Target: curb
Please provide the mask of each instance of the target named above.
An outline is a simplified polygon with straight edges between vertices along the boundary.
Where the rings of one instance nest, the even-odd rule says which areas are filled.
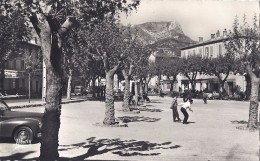
[[[32,107],[36,107],[43,106],[47,103],[40,103],[36,104],[31,104],[19,106],[8,106],[12,109],[27,108]],[[87,101],[88,100],[83,99],[85,100],[73,100],[61,102],[61,104],[64,104],[75,103]]]

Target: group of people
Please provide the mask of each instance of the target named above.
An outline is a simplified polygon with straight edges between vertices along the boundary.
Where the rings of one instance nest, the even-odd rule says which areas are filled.
[[[192,97],[185,97],[183,100],[185,101],[182,103],[178,104],[177,99],[177,95],[175,95],[174,94],[173,99],[170,109],[171,107],[173,114],[173,122],[180,122],[181,120],[179,116],[178,110],[178,106],[182,107],[180,109],[180,110],[182,113],[184,117],[183,122],[183,124],[188,124],[188,121],[189,115],[187,111],[187,109],[188,109],[193,112],[192,108],[191,110],[191,105],[193,102]]]

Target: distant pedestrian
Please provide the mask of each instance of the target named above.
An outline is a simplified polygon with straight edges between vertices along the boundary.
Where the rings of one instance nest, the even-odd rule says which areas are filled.
[[[170,108],[172,109],[173,118],[173,122],[181,121],[181,118],[180,120],[179,115],[177,107],[178,106],[177,99],[177,95],[173,95],[173,100]]]
[[[207,103],[208,96],[206,92],[203,92],[203,98],[204,104],[208,104]]]
[[[191,105],[193,102],[193,100],[192,99],[188,99],[186,102],[178,104],[179,105],[181,106],[181,111],[183,114],[184,115],[183,124],[188,124],[188,121],[187,123],[189,116],[189,115],[186,109],[188,109],[193,112],[192,108],[191,110]]]

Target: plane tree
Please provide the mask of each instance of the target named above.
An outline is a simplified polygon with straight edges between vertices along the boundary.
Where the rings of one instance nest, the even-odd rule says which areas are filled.
[[[189,81],[191,85],[191,91],[194,92],[195,92],[196,79],[198,74],[202,72],[203,67],[204,63],[203,64],[202,57],[199,55],[190,55],[190,56],[179,59],[179,63],[181,64],[179,68],[181,73],[188,78]]]
[[[259,97],[260,71],[260,60],[259,33],[260,33],[258,24],[259,20],[256,15],[253,18],[253,22],[251,26],[247,23],[245,15],[243,21],[242,25],[240,25],[237,17],[235,18],[233,26],[232,32],[230,32],[228,36],[228,40],[225,45],[227,52],[229,55],[233,55],[239,59],[240,59],[241,64],[244,65],[249,76],[251,81],[251,93],[249,109],[249,113],[248,126],[249,130],[256,130],[258,127],[258,108],[259,104],[258,101]]]
[[[125,82],[124,99],[123,107],[123,111],[129,111],[130,88],[130,80],[131,78],[135,78],[135,81],[137,81],[137,77],[139,78],[141,85],[142,83],[142,81],[145,77],[144,76],[146,71],[145,68],[147,67],[148,63],[148,57],[150,54],[149,50],[138,41],[136,40],[138,39],[132,38],[134,39],[129,39],[128,43],[129,45],[129,50],[126,59],[125,59],[121,68]],[[137,99],[138,92],[135,88],[135,93]],[[142,90],[142,85],[140,86],[140,90]],[[142,91],[141,94],[143,93]]]
[[[203,73],[207,75],[212,75],[217,77],[219,82],[220,87],[219,88],[220,97],[222,98],[223,96],[227,94],[226,89],[225,91],[224,85],[231,72],[236,73],[237,71],[237,65],[238,63],[234,56],[230,55],[219,55],[218,57],[212,58],[204,58],[203,63],[204,64]]]
[[[170,89],[171,92],[173,92],[173,87],[175,80],[176,82],[177,76],[180,72],[180,66],[179,59],[181,59],[177,57],[173,57],[171,58],[166,58],[168,59],[164,58],[167,59],[161,63],[163,70],[164,68],[163,73],[163,75],[165,75],[169,81],[171,86]]]
[[[111,1],[97,0],[90,1],[86,0],[76,0],[72,1],[68,0],[50,0],[46,1],[36,0],[2,0],[0,4],[1,15],[6,14],[10,16],[17,12],[22,14],[27,21],[30,22],[40,39],[43,57],[46,67],[46,72],[47,76],[46,83],[47,85],[45,110],[43,118],[42,133],[42,138],[40,152],[40,160],[46,160],[50,161],[54,160],[58,160],[59,156],[58,149],[58,136],[60,125],[61,102],[62,86],[62,42],[64,38],[64,35],[70,31],[71,27],[78,23],[87,22],[91,24],[102,19],[108,15],[112,17],[119,11],[130,11],[128,10],[134,8],[139,4],[139,0],[130,4],[123,0],[115,0]]]
[[[128,37],[126,37],[124,29],[121,25],[118,24],[116,20],[112,19],[108,19],[99,23],[93,28],[90,30],[85,30],[89,36],[84,39],[85,43],[88,45],[89,51],[96,59],[102,60],[105,74],[106,82],[106,91],[105,106],[106,108],[105,113],[105,117],[102,123],[106,125],[111,125],[115,124],[114,100],[113,85],[114,75],[122,66],[128,55],[131,48],[128,41]]]

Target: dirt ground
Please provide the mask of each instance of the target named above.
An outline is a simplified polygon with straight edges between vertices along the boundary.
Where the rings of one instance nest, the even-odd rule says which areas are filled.
[[[73,160],[110,160],[166,160],[170,161],[174,160],[189,161],[259,161],[259,132],[251,132],[239,129],[245,127],[248,119],[248,114],[249,102],[209,100],[207,104],[203,104],[203,101],[195,99],[192,108],[195,112],[189,112],[189,124],[175,123],[172,120],[172,113],[170,106],[172,98],[168,97],[161,98],[153,96],[150,103],[145,103],[140,108],[140,113],[123,113],[121,110],[122,102],[115,102],[115,115],[120,126],[126,123],[127,127],[107,127],[101,126],[104,117],[105,109],[104,102],[94,101],[89,101],[78,103],[66,104],[62,106],[59,153],[62,158],[70,158]],[[39,156],[40,143],[28,145],[19,145],[5,141],[0,143],[0,157],[13,156],[23,159],[34,158]],[[34,108],[15,109],[25,111],[43,111],[43,107],[32,107]],[[183,114],[179,112],[181,119],[183,119]],[[181,98],[177,101],[181,102]]]

